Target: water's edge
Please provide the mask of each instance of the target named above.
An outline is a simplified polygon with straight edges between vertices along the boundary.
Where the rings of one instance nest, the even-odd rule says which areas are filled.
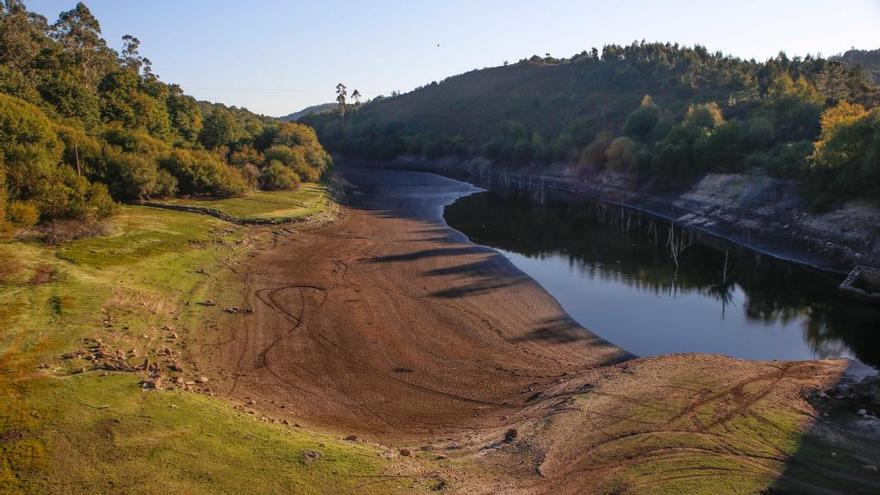
[[[872,236],[880,235],[880,230],[865,234],[866,239],[848,239],[840,233],[806,228],[799,225],[799,219],[808,218],[801,208],[778,214],[771,209],[768,214],[766,205],[738,209],[732,215],[730,205],[714,204],[705,198],[699,198],[705,203],[695,204],[681,199],[685,193],[675,194],[636,190],[629,185],[603,179],[594,181],[565,176],[555,169],[549,174],[527,169],[500,168],[479,160],[430,160],[413,157],[402,157],[389,161],[376,161],[337,157],[340,162],[354,166],[429,172],[463,181],[497,192],[514,191],[526,192],[535,202],[542,202],[549,198],[562,202],[595,201],[644,213],[678,226],[688,228],[774,258],[820,270],[840,274],[849,272],[856,264],[880,265],[880,238],[875,243]]]

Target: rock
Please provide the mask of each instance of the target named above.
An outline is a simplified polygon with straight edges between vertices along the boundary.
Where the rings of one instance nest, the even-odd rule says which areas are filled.
[[[196,382],[200,384],[205,384],[209,382],[209,380],[207,377],[201,376],[197,378]]]
[[[185,370],[184,369],[180,363],[176,361],[174,361],[168,366],[171,371],[179,372],[183,372]]]
[[[174,340],[179,338],[178,334],[175,332],[171,332],[168,337],[168,339]]]
[[[307,464],[315,461],[320,459],[321,455],[319,452],[312,450],[305,450],[302,455],[303,455],[303,459]]]
[[[344,438],[345,441],[357,442],[358,440],[358,439],[357,435],[350,435]]]
[[[172,380],[174,384],[179,385],[184,385],[185,383],[182,377],[176,377]]]
[[[507,443],[512,443],[518,436],[518,430],[513,428],[507,430],[504,437],[504,442]]]
[[[867,410],[863,408],[864,409],[860,409],[855,413],[858,415],[863,417],[867,415]]]
[[[162,376],[157,376],[147,380],[143,383],[143,387],[147,389],[151,389],[156,390],[160,389],[162,385]]]
[[[232,306],[234,307],[229,307],[225,308],[225,311],[228,313],[238,313],[240,308]]]
[[[407,457],[411,457],[412,455],[412,453],[410,449],[404,448],[405,449],[400,449],[399,454],[402,456]]]
[[[257,402],[255,400],[251,399],[247,400],[246,404],[252,406],[257,405]]]

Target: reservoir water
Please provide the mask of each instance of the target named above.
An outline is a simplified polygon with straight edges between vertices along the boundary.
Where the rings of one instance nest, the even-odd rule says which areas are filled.
[[[686,352],[717,353],[739,358],[796,360],[831,357],[852,357],[872,366],[880,367],[880,310],[840,299],[836,290],[842,278],[760,255],[632,210],[594,203],[536,204],[521,198],[505,197],[489,191],[462,198],[445,208],[447,224],[468,236],[473,242],[495,248],[552,294],[575,320],[609,341],[640,356]]]

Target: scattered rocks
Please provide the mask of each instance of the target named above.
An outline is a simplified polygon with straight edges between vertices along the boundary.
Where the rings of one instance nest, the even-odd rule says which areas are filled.
[[[147,389],[157,390],[161,389],[162,385],[162,376],[156,376],[148,379],[142,382],[142,388]]]

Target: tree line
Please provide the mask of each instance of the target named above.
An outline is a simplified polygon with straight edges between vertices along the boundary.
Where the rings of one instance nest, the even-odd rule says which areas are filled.
[[[129,35],[123,37],[120,51],[113,50],[102,37],[99,22],[82,2],[62,13],[54,23],[28,10],[20,0],[0,1],[0,226],[28,226],[55,219],[97,220],[112,215],[118,201],[181,195],[224,197],[241,195],[256,188],[291,190],[302,181],[316,181],[332,161],[312,129],[302,124],[284,123],[239,108],[199,101],[183,92],[180,86],[163,82],[153,71],[151,61],[140,54],[140,40]]]
[[[880,90],[860,65],[810,56],[790,58],[783,53],[762,63],[710,52],[701,46],[685,47],[676,44],[637,42],[627,46],[609,45],[564,59],[537,56],[504,66],[478,70],[425,85],[408,94],[370,101],[343,122],[329,115],[313,115],[303,120],[316,128],[325,145],[342,153],[381,160],[408,153],[430,157],[486,157],[502,167],[561,163],[592,169],[613,169],[667,186],[680,186],[707,172],[753,172],[801,180],[818,206],[840,197],[880,196]]]

